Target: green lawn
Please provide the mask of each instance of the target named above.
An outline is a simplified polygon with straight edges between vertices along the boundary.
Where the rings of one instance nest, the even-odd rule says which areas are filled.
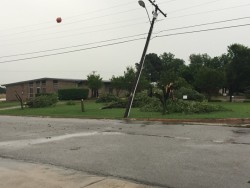
[[[0,109],[3,108],[11,107],[20,105],[20,103],[18,102],[12,102],[0,101]]]
[[[103,110],[99,109],[104,105],[102,104],[96,103],[93,101],[85,101],[85,112],[81,112],[81,107],[79,102],[74,105],[67,105],[62,102],[58,104],[54,107],[44,108],[34,108],[32,109],[26,108],[23,110],[19,109],[15,109],[7,110],[0,111],[0,115],[7,115],[30,116],[41,116],[58,117],[89,118],[100,118],[115,119],[119,119],[123,118],[123,116],[125,109],[109,109]],[[163,116],[161,113],[153,112],[142,112],[137,108],[132,109],[130,114],[130,118],[149,118],[172,119],[204,119],[233,118],[250,118],[250,103],[237,103],[221,102],[215,104],[221,105],[228,109],[228,111],[208,113],[204,114],[183,114],[179,113],[169,114]]]

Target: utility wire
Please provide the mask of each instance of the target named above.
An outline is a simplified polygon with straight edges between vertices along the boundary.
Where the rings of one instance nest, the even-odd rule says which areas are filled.
[[[67,19],[71,19],[77,17],[79,17],[85,15],[91,14],[96,12],[100,12],[111,9],[119,7],[123,7],[129,4],[135,3],[134,1],[130,1],[130,2],[120,4],[106,8],[100,9],[95,10],[87,12],[87,13],[80,14],[68,17],[65,18]],[[46,24],[51,23],[53,22],[50,21],[45,22],[36,24],[21,26],[11,28],[7,29],[0,30],[1,31],[16,29],[22,28],[33,27]]]
[[[146,33],[143,33],[139,34],[127,36],[116,38],[109,39],[105,40],[88,43],[76,45],[64,47],[51,49],[47,50],[36,51],[32,52],[16,54],[4,56],[1,56],[0,58],[14,57],[16,56],[29,55],[38,53],[42,53],[47,52],[61,50],[66,49],[73,48],[90,45],[107,42],[111,42],[112,41],[124,39],[141,36],[148,34]],[[249,19],[250,17],[250,16],[248,17],[243,17],[232,19],[225,20],[213,22],[203,23],[205,24],[199,24],[182,27],[173,28],[169,29],[162,30],[154,33],[154,35],[157,34],[168,31],[172,31],[177,30],[190,28],[209,25],[215,24],[228,22],[241,20],[245,19]]]
[[[32,52],[16,54],[4,56],[1,56],[0,58],[14,57],[17,56],[29,55],[39,53],[49,52],[54,51],[66,49],[80,47],[90,45],[101,43],[115,41],[115,40],[119,40],[128,38],[142,36],[142,35],[146,35],[148,33],[143,33],[141,34],[133,35],[122,37],[116,38],[105,40],[99,41],[88,43],[76,45],[64,47],[51,49],[47,50],[36,51]]]
[[[220,30],[228,29],[232,28],[236,28],[241,27],[250,26],[250,24],[241,24],[243,25],[238,25],[230,26],[222,27],[207,29],[192,31],[184,32],[169,34],[156,36],[151,39],[156,38],[160,38],[169,36],[182,35],[186,34],[197,33],[209,31]]]
[[[6,63],[20,61],[34,59],[51,56],[53,56],[65,54],[82,51],[93,49],[110,46],[126,43],[141,40],[146,38],[136,38],[138,39],[133,39],[119,42],[107,44],[95,46],[93,47],[86,48],[75,50],[67,51],[58,53],[43,55],[30,57],[26,58],[22,58],[18,59],[4,61],[0,62],[1,64]],[[236,25],[232,26],[222,27],[207,29],[192,31],[177,33],[170,34],[164,35],[155,36],[154,38],[159,38],[171,36],[180,35],[195,33],[211,31],[226,29],[242,27],[249,26],[250,24],[244,24],[240,25]]]
[[[245,5],[234,6],[226,8],[221,9],[217,9],[213,10],[200,12],[192,14],[188,14],[179,16],[173,17],[170,16],[168,19],[168,20],[171,19],[181,18],[184,17],[197,15],[209,13],[215,12],[222,11],[230,9],[238,8],[243,7],[249,6],[250,4],[243,4]],[[158,20],[158,22],[164,21],[166,19],[160,19],[162,20]],[[50,38],[48,39],[42,39],[45,40],[50,40],[54,38]],[[33,42],[41,41],[42,40],[37,40]],[[69,35],[67,36],[65,37],[67,37],[71,36]],[[58,38],[63,38],[64,37],[60,37]],[[55,37],[57,38],[59,37]],[[21,43],[23,43],[22,41]],[[27,43],[26,41],[25,43]]]
[[[179,9],[172,11],[168,12],[168,13],[172,14],[170,13],[174,13],[187,10],[191,9],[205,5],[215,3],[220,1],[222,0],[213,0],[215,1],[211,1],[207,2],[192,6],[180,9]]]
[[[93,49],[104,47],[111,46],[115,45],[120,44],[136,41],[140,40],[145,39],[144,37],[142,38],[133,39],[119,42],[117,42],[108,44],[100,45],[92,47],[80,49],[68,51],[51,54],[48,54],[44,55],[36,56],[25,58],[11,60],[5,61],[0,62],[0,64],[11,62],[21,61],[26,60],[35,59],[44,57],[60,55],[65,54],[76,52],[88,50]]]
[[[134,8],[136,9],[132,9],[124,11],[114,13],[110,14],[103,15],[94,17],[92,17],[85,19],[80,20],[72,22],[61,24],[61,27],[63,27],[67,26],[81,22],[85,22],[90,21],[101,18],[112,16],[116,15],[121,14],[132,12],[138,10],[138,8]],[[47,30],[48,29],[58,28],[58,25],[54,26],[52,26],[40,28],[29,30],[24,31],[20,32],[14,33],[11,35],[20,34],[27,33],[35,31]]]
[[[243,17],[232,19],[225,20],[213,22],[211,22],[200,24],[193,25],[181,27],[174,28],[162,30],[154,33],[154,34],[158,34],[162,32],[177,30],[190,28],[195,27],[210,25],[214,24],[223,23],[234,21],[242,20],[245,19],[249,19],[250,17],[250,16],[246,17]]]
[[[169,19],[181,18],[184,17],[191,16],[203,14],[222,11],[233,9],[238,8],[249,6],[250,6],[250,4],[244,4],[242,5],[229,7],[225,8],[212,10],[208,11],[204,11],[191,14],[189,14],[173,17],[169,16],[168,20]]]

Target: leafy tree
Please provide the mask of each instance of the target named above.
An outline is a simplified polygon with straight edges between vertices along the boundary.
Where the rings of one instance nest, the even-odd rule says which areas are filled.
[[[240,44],[233,44],[228,47],[229,65],[228,63],[226,74],[227,72],[227,81],[229,89],[229,94],[231,97],[234,93],[243,92],[246,88],[250,86],[250,75],[249,77],[250,69],[250,49],[247,47]],[[232,98],[230,98],[231,100],[232,102]]]
[[[113,87],[116,91],[116,96],[120,97],[119,96],[119,94],[121,90],[125,89],[125,80],[123,76],[117,76],[119,77],[112,76],[111,81],[111,83],[112,89]]]
[[[155,82],[157,87],[157,88],[154,89],[154,92],[152,92],[152,96],[154,96],[159,99],[162,105],[163,109],[162,113],[165,114],[167,110],[167,101],[168,99],[173,98],[173,92],[174,88],[177,84],[177,83],[181,84],[183,83],[187,84],[188,83],[182,80],[184,79],[181,79],[181,75],[186,66],[185,65],[183,60],[175,58],[174,54],[168,53],[164,53],[159,57],[155,54],[150,54],[146,57],[145,66],[145,70],[147,77],[151,82]]]
[[[217,94],[219,90],[220,89],[224,86],[225,80],[225,74],[222,72],[221,71],[206,67],[202,67],[196,75],[195,78],[195,85],[198,90],[206,94],[209,100],[211,100],[212,95]]]
[[[136,69],[135,69],[132,67],[127,67],[125,73],[124,71],[124,75],[125,87],[128,92],[131,93],[133,89],[133,87],[136,81]],[[149,87],[149,83],[147,79],[146,79],[144,74],[141,74],[139,82],[137,86],[137,92],[139,92],[148,88]],[[136,64],[136,68],[138,68],[138,64]]]
[[[94,71],[93,73],[88,75],[87,78],[87,82],[88,86],[91,90],[91,97],[98,97],[99,95],[99,91],[98,91],[102,86],[103,84],[102,79],[99,74],[97,76]]]

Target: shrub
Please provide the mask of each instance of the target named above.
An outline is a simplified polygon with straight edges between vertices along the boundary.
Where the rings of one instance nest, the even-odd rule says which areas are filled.
[[[188,101],[179,100],[175,101],[168,101],[167,108],[168,112],[171,113],[171,112],[176,113],[206,113],[218,111],[222,111],[226,110],[226,109],[219,105],[214,105],[204,101],[202,102],[192,101]]]
[[[152,99],[146,103],[141,107],[140,106],[140,111],[145,112],[161,112],[163,108],[162,109],[162,105],[159,100],[160,99],[158,99],[154,97],[149,99]]]
[[[200,102],[204,100],[205,98],[205,96],[195,90],[188,88],[181,87],[181,88],[175,91],[175,97],[178,99],[183,99],[183,96],[186,95],[187,95],[188,99],[187,97],[187,100],[200,101]]]
[[[121,99],[118,101],[114,101],[108,104],[101,108],[101,109],[105,109],[118,108],[125,108],[127,104],[127,100],[121,100]]]
[[[52,106],[56,104],[58,100],[58,98],[56,94],[51,94],[47,95],[43,94],[45,95],[41,95],[37,97],[36,97],[28,102],[27,104],[29,107],[36,108],[40,108]]]
[[[145,105],[150,103],[152,99],[152,98],[148,96],[147,92],[145,91],[146,92],[141,92],[136,94],[133,102],[133,107],[141,107],[145,106]]]
[[[207,102],[187,101],[179,100],[168,100],[167,103],[167,112],[170,113],[206,113],[218,111],[225,111],[226,109],[219,105],[214,105],[210,104]],[[158,112],[162,111],[162,106],[158,99],[154,98],[152,98],[151,102],[147,104],[140,108],[141,111],[154,112]]]
[[[59,100],[75,100],[86,99],[88,98],[89,90],[87,89],[78,88],[74,88],[72,89],[62,89],[58,90],[58,94]]]
[[[96,101],[96,103],[107,103],[117,101],[119,101],[119,98],[112,94],[104,94],[100,96]]]

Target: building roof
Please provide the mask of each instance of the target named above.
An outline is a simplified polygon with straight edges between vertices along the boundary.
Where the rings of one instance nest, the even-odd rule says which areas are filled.
[[[1,85],[6,87],[7,86],[21,84],[29,82],[33,82],[45,80],[57,80],[71,82],[77,82],[75,83],[83,82],[87,82],[86,78],[85,80],[81,79],[71,79],[57,78],[53,78],[43,77],[45,78],[41,78],[29,80],[17,82],[7,84]],[[110,81],[107,81],[103,80],[104,83],[110,83]]]

